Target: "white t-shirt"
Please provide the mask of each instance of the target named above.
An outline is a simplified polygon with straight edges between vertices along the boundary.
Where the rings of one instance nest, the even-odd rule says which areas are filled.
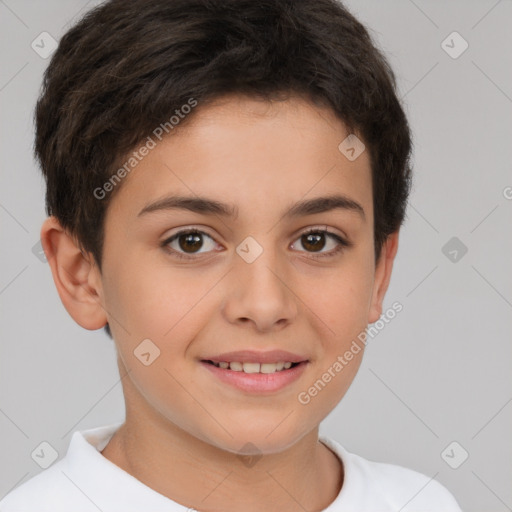
[[[0,501],[0,512],[187,512],[191,509],[177,503],[148,487],[107,459],[101,453],[117,429],[121,426],[123,422],[74,432],[66,455],[48,468],[13,490]],[[370,461],[347,451],[336,441],[320,436],[320,440],[341,458],[344,468],[344,481],[340,494],[323,512],[462,512],[456,501],[446,488],[436,481],[422,474],[400,466]]]

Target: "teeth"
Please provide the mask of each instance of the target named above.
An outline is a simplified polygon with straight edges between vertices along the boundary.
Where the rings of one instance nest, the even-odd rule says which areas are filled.
[[[239,362],[233,362],[229,364],[231,370],[236,371],[242,371],[243,369],[243,364]]]
[[[238,362],[225,362],[213,363],[214,365],[223,369],[230,369],[234,371],[242,371],[246,373],[260,373],[267,374],[281,371],[285,369],[289,369],[292,365],[292,362],[281,362],[283,361],[275,363],[261,363],[244,362],[246,363]]]
[[[262,363],[260,368],[260,372],[265,374],[272,373],[276,372],[277,368],[277,364],[275,363]]]
[[[243,371],[246,373],[259,373],[260,371],[260,363],[243,363]]]

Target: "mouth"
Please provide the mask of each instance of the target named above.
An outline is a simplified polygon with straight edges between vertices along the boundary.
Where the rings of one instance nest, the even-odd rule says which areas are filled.
[[[265,374],[270,374],[291,369],[306,361],[298,362],[284,361],[264,363],[254,362],[238,362],[236,361],[232,362],[222,361],[218,362],[210,360],[202,360],[203,363],[209,364],[222,369],[237,372],[243,372],[249,374],[254,374],[258,373]]]
[[[209,359],[200,360],[201,365],[213,375],[217,382],[228,385],[246,393],[265,395],[272,394],[282,390],[289,386],[301,376],[309,363],[309,360],[297,361],[288,361],[266,362],[262,363],[251,361],[216,361]]]

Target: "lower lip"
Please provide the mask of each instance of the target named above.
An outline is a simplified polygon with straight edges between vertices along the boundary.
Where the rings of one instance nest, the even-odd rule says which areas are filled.
[[[276,392],[281,390],[295,381],[302,375],[308,363],[307,361],[302,362],[295,366],[289,369],[267,374],[257,373],[246,373],[242,371],[235,371],[218,367],[212,364],[201,361],[201,364],[220,380],[237,388],[246,392],[258,394]]]

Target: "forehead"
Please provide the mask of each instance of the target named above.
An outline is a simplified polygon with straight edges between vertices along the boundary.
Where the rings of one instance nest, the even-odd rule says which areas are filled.
[[[152,201],[175,194],[215,198],[236,206],[237,214],[245,208],[261,208],[260,213],[269,212],[274,207],[310,196],[331,194],[337,192],[344,193],[371,210],[371,172],[369,158],[365,150],[352,162],[338,147],[350,135],[342,121],[329,108],[317,106],[300,97],[291,97],[286,100],[272,102],[243,96],[227,96],[203,106],[198,105],[192,117],[161,140],[155,140],[152,148],[123,180],[122,189],[115,195],[109,209],[124,209],[134,217]]]

